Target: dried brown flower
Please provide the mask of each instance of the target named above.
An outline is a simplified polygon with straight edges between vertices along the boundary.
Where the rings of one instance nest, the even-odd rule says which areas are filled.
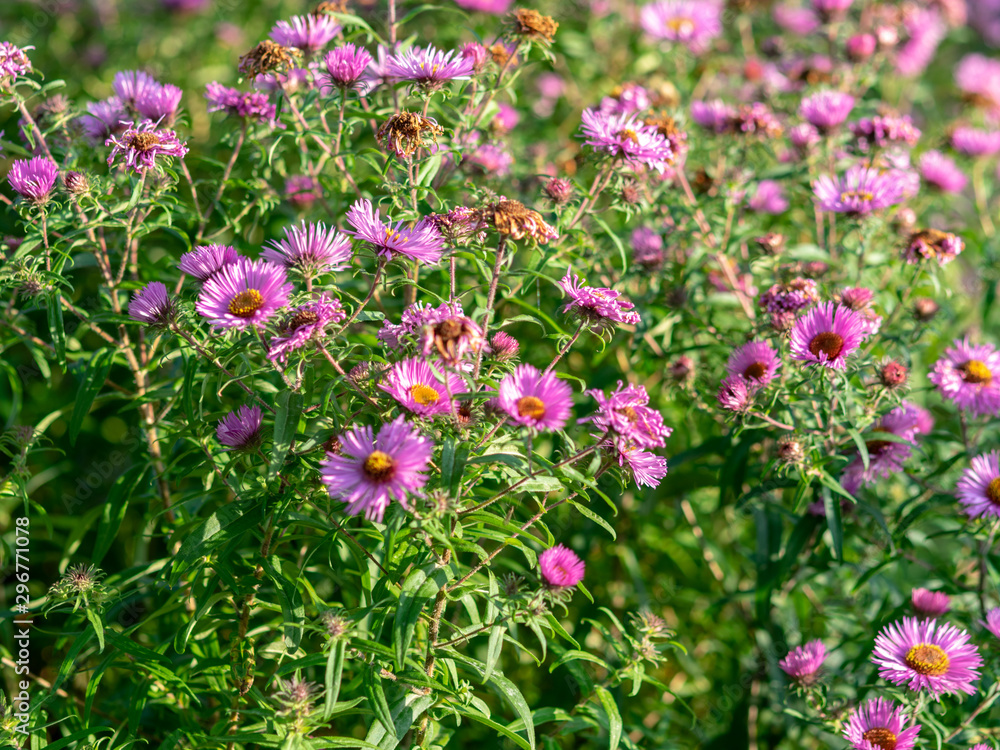
[[[546,244],[550,239],[557,239],[559,235],[554,228],[547,224],[539,213],[526,207],[518,201],[502,198],[483,209],[483,215],[488,224],[496,228],[497,232],[510,237],[515,240],[519,240],[527,236],[542,244]]]
[[[295,57],[300,56],[301,52],[293,48],[287,48],[269,40],[265,40],[240,58],[238,70],[245,75],[251,77],[262,75],[271,71],[292,67]]]
[[[531,9],[521,9],[516,10],[512,13],[513,25],[513,33],[517,36],[533,41],[539,41],[547,44],[552,42],[559,25],[550,17],[541,15],[538,11]]]
[[[376,134],[379,144],[399,157],[408,158],[419,148],[435,143],[438,136],[443,133],[443,128],[437,124],[435,120],[413,112],[403,111],[391,116],[379,129]]]

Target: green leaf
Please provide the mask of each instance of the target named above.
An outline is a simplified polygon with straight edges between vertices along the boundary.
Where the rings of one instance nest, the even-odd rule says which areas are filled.
[[[435,699],[432,695],[418,695],[407,689],[397,691],[390,708],[387,706],[389,724],[385,724],[382,719],[371,727],[365,739],[367,743],[376,744],[382,750],[392,750],[397,747],[404,736],[423,714],[434,703]]]
[[[260,506],[252,506],[244,502],[238,502],[223,506],[191,532],[185,535],[183,543],[173,559],[170,580],[171,585],[176,585],[185,569],[196,560],[207,555],[220,546],[237,537],[257,525],[263,520]]]
[[[848,433],[857,446],[860,457],[861,456],[865,470],[869,469],[869,463],[870,459],[869,454],[865,440],[857,430],[853,428],[847,428]]]
[[[85,610],[86,617],[93,627],[97,636],[99,644],[99,652],[103,653],[105,646],[105,640],[103,624],[99,615],[93,611],[91,607],[86,607]]]
[[[292,652],[298,650],[304,632],[305,610],[301,594],[298,589],[297,582],[298,576],[291,578],[283,573],[281,557],[271,556],[270,560],[263,560],[263,566],[269,577],[277,584],[280,603],[282,611],[282,624],[285,647]]]
[[[333,644],[328,653],[325,676],[325,700],[323,714],[324,722],[329,720],[333,713],[340,690],[347,643],[347,638],[338,638]]]
[[[594,663],[609,671],[613,671],[604,660],[586,651],[571,649],[562,654],[556,662],[551,665],[549,669],[550,673],[560,666],[566,663],[576,661],[586,661]]]
[[[405,669],[405,658],[423,609],[436,597],[440,589],[451,577],[451,568],[440,568],[434,563],[425,568],[412,571],[402,585],[393,625],[393,638],[395,649],[395,663],[397,671]]]
[[[89,362],[85,376],[78,390],[68,430],[71,445],[75,445],[78,434],[85,418],[89,413],[95,398],[103,386],[109,372],[114,356],[114,350],[109,348],[102,348],[95,351]]]
[[[102,507],[102,514],[98,524],[94,549],[91,556],[91,563],[99,566],[104,557],[110,549],[118,533],[127,511],[129,501],[145,475],[146,466],[136,466],[129,469],[116,480],[109,493],[107,498]]]
[[[272,454],[268,472],[268,482],[272,481],[278,476],[296,434],[303,406],[303,397],[301,393],[290,391],[282,391],[277,398],[277,408],[275,414],[275,419]]]
[[[382,680],[375,668],[365,670],[363,681],[369,706],[375,715],[377,721],[384,730],[398,739],[394,718],[388,704],[382,684]],[[374,725],[370,730],[366,741],[373,742],[378,742],[381,736],[372,738],[376,729]]]
[[[56,292],[47,298],[47,316],[50,333],[56,356],[57,363],[65,368],[66,360],[66,341],[62,307],[60,295]]]
[[[617,750],[622,735],[623,723],[616,703],[613,697],[606,688],[598,686],[596,689],[596,693],[606,714],[610,737],[609,750]]]
[[[824,506],[828,527],[830,531],[833,544],[833,550],[835,559],[840,562],[843,562],[843,542],[844,538],[842,525],[840,501],[834,497],[827,485],[820,488]]]
[[[570,500],[570,504],[586,517],[596,523],[607,531],[611,536],[614,541],[618,537],[613,527],[604,519],[589,508],[581,504]]]
[[[531,747],[525,739],[507,727],[494,721],[481,713],[475,710],[470,706],[460,706],[455,708],[459,714],[466,717],[491,729],[509,739],[516,745],[524,750],[530,750]]]

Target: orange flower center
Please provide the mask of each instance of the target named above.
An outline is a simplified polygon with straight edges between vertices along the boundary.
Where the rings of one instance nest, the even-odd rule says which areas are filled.
[[[862,738],[881,750],[895,750],[897,743],[897,737],[892,731],[884,727],[874,727],[863,733]]]
[[[990,502],[1000,507],[1000,478],[993,478],[985,489],[985,493]]]
[[[826,353],[828,359],[834,359],[843,351],[844,339],[838,334],[834,332],[823,332],[813,337],[808,346],[809,351],[815,356],[819,356],[820,352]]]
[[[437,403],[440,399],[440,395],[437,390],[429,386],[418,383],[410,387],[410,395],[417,403],[423,406]]]
[[[991,371],[983,362],[976,360],[970,360],[957,368],[961,373],[963,380],[967,383],[988,385],[991,382],[993,377]]]
[[[517,400],[516,405],[519,416],[524,417],[529,417],[536,420],[540,420],[546,414],[545,405],[539,398],[532,396],[525,396]]]
[[[673,32],[680,34],[689,34],[693,32],[695,28],[695,25],[692,19],[685,17],[676,17],[667,21],[667,25]]]
[[[381,451],[376,450],[372,452],[363,464],[363,470],[367,477],[374,481],[383,482],[390,480],[395,474],[396,463],[392,457]]]
[[[948,655],[942,648],[934,644],[921,643],[911,648],[907,653],[904,659],[905,664],[921,675],[940,676],[947,672],[950,662]]]
[[[873,192],[862,190],[848,190],[842,192],[840,196],[841,202],[846,202],[853,199],[859,199],[865,202],[872,202],[874,198]]]
[[[264,298],[260,291],[253,289],[248,289],[240,292],[231,300],[228,306],[228,311],[233,315],[242,318],[251,318],[259,310],[264,306]]]

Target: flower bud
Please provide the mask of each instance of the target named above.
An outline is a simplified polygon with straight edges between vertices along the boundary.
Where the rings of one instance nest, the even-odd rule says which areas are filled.
[[[767,255],[777,255],[781,253],[784,248],[785,240],[784,235],[776,232],[770,232],[767,234],[755,238],[755,242],[762,252]]]
[[[856,61],[862,61],[868,59],[875,51],[877,44],[876,38],[870,34],[857,34],[850,37],[846,43],[846,51],[849,58]]]
[[[674,380],[680,382],[688,379],[693,375],[695,367],[694,361],[686,355],[682,355],[672,362],[668,367],[668,374]]]
[[[914,302],[913,311],[914,318],[921,322],[927,322],[933,319],[940,309],[938,304],[933,300],[929,298],[919,298]]]
[[[880,383],[887,389],[896,389],[905,385],[908,378],[908,369],[901,363],[894,360],[885,360],[879,367],[878,375]]]
[[[503,332],[498,332],[490,339],[490,346],[492,351],[492,355],[497,361],[505,362],[517,357],[519,350],[519,342],[511,336]]]
[[[548,199],[557,205],[565,203],[572,197],[573,191],[572,184],[567,180],[560,178],[551,178],[544,186],[543,191]]]
[[[805,452],[801,443],[797,437],[793,435],[783,435],[779,440],[777,454],[780,461],[786,464],[794,464],[802,462],[805,456]]]
[[[64,186],[70,195],[80,195],[89,191],[89,182],[86,176],[79,172],[71,171],[64,175],[63,180]]]

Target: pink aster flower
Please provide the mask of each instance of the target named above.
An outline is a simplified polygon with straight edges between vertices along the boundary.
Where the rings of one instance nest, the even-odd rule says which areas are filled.
[[[968,181],[967,177],[952,159],[937,150],[931,150],[922,154],[919,163],[920,173],[923,180],[930,185],[945,193],[959,193],[964,189]]]
[[[196,246],[193,250],[182,255],[178,264],[179,270],[183,273],[190,275],[203,282],[224,267],[234,263],[242,256],[231,246],[214,244],[205,246]]]
[[[1000,108],[1000,60],[996,60],[974,52],[962,58],[955,70],[955,80],[958,87],[972,101],[995,116]]]
[[[708,102],[697,100],[691,103],[691,115],[693,120],[702,127],[716,133],[723,133],[731,129],[736,116],[736,110],[721,100],[717,99]]]
[[[812,0],[812,7],[821,18],[825,20],[829,20],[837,18],[844,14],[851,6],[853,0]]]
[[[722,29],[721,20],[722,5],[711,0],[707,2],[695,2],[691,0],[659,0],[643,7],[640,16],[640,24],[649,35],[655,38],[684,44],[692,54],[699,55],[707,51],[712,40],[720,34]]]
[[[647,167],[661,174],[674,162],[675,155],[665,136],[654,127],[643,124],[635,114],[609,115],[594,109],[586,109],[582,114],[582,129],[585,142],[597,151],[604,152],[623,161],[633,167]]]
[[[303,348],[313,341],[322,341],[328,333],[328,328],[344,320],[346,316],[340,301],[332,297],[325,292],[321,292],[312,300],[291,310],[285,319],[277,328],[277,335],[270,340],[268,347],[268,358],[274,363],[285,363],[289,353]]]
[[[173,320],[176,310],[175,305],[168,293],[166,286],[161,282],[151,282],[134,294],[128,308],[129,315],[135,320],[154,326],[166,326]]]
[[[238,450],[253,450],[260,445],[262,438],[261,434],[262,416],[261,408],[256,405],[252,407],[242,405],[235,411],[230,413],[219,421],[216,432],[218,441],[231,449]]]
[[[352,252],[350,241],[333,227],[328,228],[321,222],[307,224],[303,221],[299,226],[286,227],[284,239],[270,242],[272,246],[261,251],[261,257],[274,264],[296,269],[305,276],[310,278],[318,273],[341,270],[349,264]]]
[[[650,227],[638,227],[632,232],[631,243],[633,254],[633,259],[637,264],[647,267],[656,267],[662,264],[664,260],[664,244],[662,235]]]
[[[415,226],[407,228],[401,220],[394,225],[380,220],[377,211],[368,199],[360,199],[354,203],[347,213],[347,221],[353,227],[345,232],[368,243],[376,254],[383,258],[391,258],[399,255],[427,264],[438,263],[444,251],[443,238],[435,227],[425,219],[421,219]]]
[[[666,459],[653,453],[631,445],[624,444],[616,446],[618,465],[630,472],[637,486],[657,487],[668,472]]]
[[[128,128],[119,136],[112,135],[105,143],[106,146],[112,146],[112,150],[107,159],[108,166],[113,166],[118,157],[124,157],[126,167],[139,175],[148,170],[158,168],[157,159],[165,157],[183,158],[188,152],[188,147],[179,141],[173,130],[158,129],[154,123],[148,120],[137,126],[128,122]]]
[[[763,180],[757,183],[756,188],[748,203],[748,208],[757,213],[780,214],[788,209],[789,203],[782,185],[775,180]]]
[[[424,89],[437,89],[448,81],[469,79],[474,71],[474,61],[464,56],[457,50],[445,52],[437,49],[432,45],[425,48],[413,47],[400,54],[390,57],[388,64],[388,73],[396,79],[404,81],[414,81]]]
[[[494,142],[487,142],[476,147],[474,151],[462,160],[463,166],[488,176],[501,177],[506,176],[514,162],[514,158],[510,151],[502,144]]]
[[[297,209],[305,211],[313,205],[323,194],[322,188],[318,181],[309,175],[292,175],[286,178],[285,187],[285,195],[287,200]]]
[[[598,402],[598,411],[595,415],[581,419],[581,423],[592,422],[605,433],[613,433],[615,437],[628,443],[642,448],[663,447],[673,430],[665,425],[661,413],[648,407],[649,397],[644,386],[630,384],[626,386],[619,380],[616,390],[607,396],[599,389],[585,391]]]
[[[993,451],[973,458],[970,467],[966,469],[956,486],[956,495],[966,513],[973,518],[981,516],[996,518],[1000,517],[1000,453]]]
[[[503,15],[508,11],[513,3],[513,0],[456,0],[456,4],[465,9],[497,15]]]
[[[823,90],[803,99],[799,108],[799,114],[810,123],[823,132],[829,132],[845,121],[853,108],[855,101],[855,97],[847,93],[833,90]]]
[[[885,750],[889,748],[896,750],[913,750],[921,725],[917,724],[907,728],[909,717],[902,707],[886,699],[878,698],[866,702],[855,712],[851,715],[843,734],[854,750]]]
[[[376,435],[370,426],[354,427],[339,438],[342,447],[339,454],[329,453],[320,466],[321,478],[331,497],[347,503],[346,512],[350,515],[364,514],[367,519],[380,523],[388,506],[394,499],[409,511],[408,495],[419,495],[427,480],[426,472],[433,450],[433,443],[421,435],[401,417],[392,422],[384,424]]]
[[[765,341],[754,341],[743,345],[733,351],[728,360],[726,368],[730,376],[740,377],[757,385],[766,385],[774,379],[781,364],[780,359],[771,344]]]
[[[819,301],[818,285],[815,280],[798,277],[785,284],[775,284],[759,297],[759,305],[770,313],[777,313],[794,312]]]
[[[2,41],[0,45],[0,80],[7,78],[14,79],[32,70],[32,65],[26,54],[26,50],[34,50],[33,45],[21,48],[8,41]]]
[[[532,366],[525,364],[519,366],[502,380],[498,388],[497,404],[515,423],[540,430],[558,430],[564,427],[571,413],[572,399],[572,391],[569,385],[559,380],[554,373],[542,373]]]
[[[901,76],[915,76],[923,73],[934,57],[940,43],[947,34],[947,26],[936,8],[915,8],[904,14],[903,24],[909,36],[908,40],[899,50],[896,57],[896,69]]]
[[[294,16],[288,21],[279,21],[272,27],[270,36],[273,41],[285,47],[291,47],[299,49],[307,55],[311,55],[319,51],[339,33],[341,29],[332,16],[308,14],[304,16]]]
[[[972,156],[994,155],[1000,151],[1000,131],[993,130],[987,131],[969,127],[958,127],[951,133],[951,144],[953,148],[961,153]]]
[[[721,408],[738,413],[746,412],[752,404],[757,387],[754,383],[745,379],[741,376],[730,376],[723,379],[716,394],[717,400]]]
[[[278,309],[286,305],[293,284],[287,283],[285,269],[262,260],[252,261],[241,256],[236,262],[226,265],[205,281],[196,304],[196,311],[218,328],[234,328],[241,331],[250,326],[262,327]]]
[[[959,693],[973,694],[977,690],[972,684],[980,678],[979,669],[983,662],[975,645],[971,644],[967,632],[947,624],[938,624],[936,620],[919,620],[915,618],[904,618],[901,622],[886,625],[876,638],[872,660],[879,668],[879,676],[896,685],[905,685],[912,691],[927,691],[937,700],[942,694]]]
[[[58,176],[58,167],[56,163],[46,157],[35,157],[29,160],[15,160],[7,174],[8,181],[12,189],[27,201],[39,206],[47,203]]]
[[[87,137],[94,144],[103,144],[111,135],[122,132],[129,126],[128,117],[122,101],[115,96],[108,99],[87,104],[87,114],[80,116],[80,122]]]
[[[324,59],[324,68],[318,75],[319,82],[333,88],[344,90],[355,88],[372,61],[371,55],[363,48],[349,42],[327,53]]]
[[[849,493],[854,494],[864,485],[872,484],[879,479],[902,471],[904,462],[911,456],[918,436],[929,433],[933,426],[933,419],[927,411],[909,402],[904,402],[880,419],[865,444],[869,459],[867,469],[861,456],[857,455],[845,469],[840,479],[841,484]],[[903,438],[906,442],[878,439],[887,434]]]
[[[954,234],[934,229],[927,229],[915,233],[910,236],[908,245],[904,252],[904,256],[909,264],[915,264],[925,260],[936,260],[941,267],[948,264],[964,250],[965,244],[961,238]]]
[[[941,395],[952,402],[960,409],[975,415],[1000,415],[1000,353],[990,344],[972,345],[967,338],[961,341],[956,340],[934,364],[933,371],[928,374],[928,379],[936,385]]]
[[[879,147],[900,143],[912,147],[917,143],[922,132],[914,126],[911,119],[908,115],[877,115],[870,118],[864,118],[849,125],[852,133],[859,141],[862,150],[867,150],[872,142]]]
[[[911,593],[911,606],[918,616],[929,617],[938,617],[947,613],[950,609],[950,599],[948,595],[943,592],[937,591],[933,591],[923,588],[916,588]]]
[[[993,636],[1000,639],[1000,607],[989,610],[986,614],[986,619],[983,623]]]
[[[138,111],[138,102],[157,90],[162,86],[153,77],[143,71],[134,71],[121,71],[115,74],[112,85],[115,95],[122,103],[124,107],[130,110]]]
[[[439,366],[436,370],[424,359],[410,358],[397,363],[389,370],[383,383],[379,383],[378,387],[385,391],[406,409],[420,416],[429,417],[453,412],[455,408],[453,398],[455,394],[467,392],[467,387],[461,378]]]
[[[897,176],[860,165],[856,165],[849,168],[845,174],[839,178],[823,174],[814,184],[814,192],[819,207],[823,210],[859,216],[899,203],[903,197],[903,189]]]
[[[792,359],[816,364],[833,369],[845,370],[847,357],[859,348],[865,337],[865,322],[861,315],[843,306],[827,302],[818,305],[797,321],[792,330],[790,346]]]
[[[816,30],[820,25],[820,21],[816,13],[811,8],[792,5],[779,4],[774,7],[771,13],[774,20],[781,28],[797,36],[806,36]]]
[[[585,571],[585,564],[573,551],[560,544],[540,553],[538,560],[541,575],[547,586],[557,589],[572,587],[582,581]]]
[[[651,103],[648,91],[641,85],[631,82],[627,82],[616,88],[615,95],[603,97],[599,106],[601,112],[608,115],[631,114],[650,108]]]
[[[634,310],[634,304],[623,298],[620,292],[606,288],[585,286],[581,279],[568,270],[559,284],[560,288],[570,297],[570,301],[562,308],[564,313],[572,311],[582,319],[597,327],[610,328],[617,324],[637,325],[640,321],[640,317]]]
[[[801,154],[806,153],[813,146],[817,144],[822,140],[818,130],[814,126],[809,123],[800,123],[789,129],[789,139],[795,149]]]
[[[170,124],[176,119],[183,93],[180,88],[171,84],[157,84],[156,88],[145,92],[143,96],[136,101],[135,108],[139,115],[155,122],[163,121],[163,124]]]
[[[269,96],[262,92],[241,92],[237,89],[225,87],[217,82],[210,82],[206,87],[205,97],[208,102],[207,112],[225,111],[229,115],[243,118],[273,125],[276,117],[276,106],[270,100]]]
[[[808,685],[815,683],[818,678],[820,670],[826,657],[825,646],[821,640],[816,639],[794,649],[783,659],[779,663],[780,668],[788,675],[801,685]]]

